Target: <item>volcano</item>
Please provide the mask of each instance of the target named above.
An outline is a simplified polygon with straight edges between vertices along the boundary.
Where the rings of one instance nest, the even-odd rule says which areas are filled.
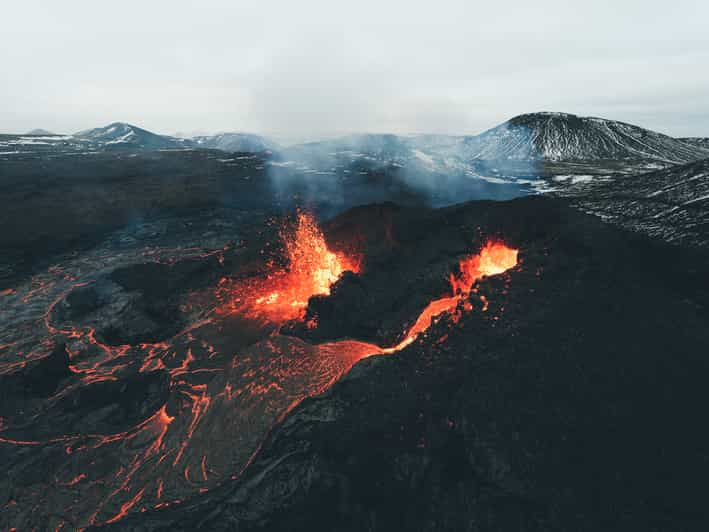
[[[516,267],[478,281],[465,300],[478,308],[457,317],[449,313],[398,353],[366,356],[324,394],[304,400],[275,426],[241,475],[185,502],[117,521],[109,529],[358,530],[372,528],[419,530],[461,529],[473,522],[488,530],[704,529],[709,520],[700,499],[706,470],[702,457],[709,433],[698,420],[707,397],[707,287],[705,275],[709,257],[699,250],[674,247],[608,226],[553,199],[530,198],[504,203],[478,202],[441,210],[404,209],[391,206],[366,207],[347,213],[324,226],[324,233],[333,243],[356,228],[365,258],[360,275],[343,274],[328,294],[311,297],[306,313],[317,316],[316,327],[293,327],[287,332],[307,339],[356,338],[383,345],[402,336],[433,294],[443,294],[451,279],[467,276],[460,261],[471,247],[481,249],[492,236],[519,250]]]
[[[666,163],[685,163],[709,157],[705,146],[686,143],[681,139],[677,139],[633,125],[613,120],[593,117],[582,117],[568,113],[542,112],[519,115],[502,124],[479,135],[466,140],[461,148],[469,158],[495,160],[511,159],[557,161],[639,160],[651,160]]]

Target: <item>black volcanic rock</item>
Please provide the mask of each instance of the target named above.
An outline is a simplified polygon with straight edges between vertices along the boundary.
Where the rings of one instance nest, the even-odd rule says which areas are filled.
[[[159,370],[151,372],[131,374],[115,380],[106,380],[79,387],[59,400],[46,415],[53,420],[50,430],[55,431],[59,428],[65,433],[97,433],[110,434],[124,431],[149,417],[167,401],[170,381],[166,371]]]
[[[17,408],[18,403],[30,399],[48,397],[56,391],[61,381],[72,375],[69,369],[69,355],[64,344],[57,344],[50,354],[38,360],[29,362],[19,370],[10,374],[0,375],[0,388],[2,396],[0,403],[0,413],[7,415]]]
[[[181,260],[171,264],[153,262],[133,264],[117,268],[107,275],[85,286],[78,287],[69,292],[52,310],[52,319],[59,324],[81,325],[95,330],[98,339],[112,346],[159,342],[176,334],[185,324],[185,317],[179,307],[189,291],[214,285],[222,273],[221,265],[215,255]]]
[[[126,530],[433,530],[528,531],[532,530],[703,531],[709,527],[709,510],[704,502],[709,430],[702,421],[709,394],[706,382],[709,377],[709,297],[708,284],[709,256],[705,250],[666,244],[622,230],[570,208],[564,201],[547,198],[527,198],[504,203],[475,202],[437,211],[409,209],[373,217],[367,232],[389,232],[398,254],[412,262],[406,274],[387,278],[392,294],[411,281],[408,276],[450,263],[463,248],[494,234],[520,249],[520,267],[480,284],[490,302],[489,310],[466,313],[455,327],[444,320],[399,354],[364,359],[326,393],[302,403],[274,430],[241,477],[171,508],[134,515],[107,528]],[[383,247],[361,280],[380,304],[387,295],[376,292],[376,277],[403,264]],[[390,308],[352,304],[352,331],[367,313],[383,318]],[[345,290],[335,296],[345,306],[362,298],[362,294]],[[417,306],[413,294],[401,304],[415,315]],[[440,239],[436,253],[424,248]]]

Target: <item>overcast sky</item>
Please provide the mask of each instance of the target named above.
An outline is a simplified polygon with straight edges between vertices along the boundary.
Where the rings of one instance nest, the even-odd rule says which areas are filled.
[[[522,112],[554,110],[623,120],[674,135],[709,135],[709,3],[705,0],[629,0],[574,2],[569,0],[503,1],[445,0],[425,1],[249,0],[124,0],[117,2],[78,0],[3,0],[0,21],[0,130],[11,133],[42,127],[59,132],[70,132],[124,120],[161,133],[234,130],[307,138],[362,131],[405,133],[477,133]]]

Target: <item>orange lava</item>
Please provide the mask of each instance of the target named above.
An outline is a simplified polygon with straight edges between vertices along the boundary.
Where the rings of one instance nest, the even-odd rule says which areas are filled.
[[[289,267],[271,271],[265,279],[236,287],[232,299],[233,310],[255,319],[264,319],[273,323],[280,323],[290,320],[303,318],[310,298],[316,295],[329,295],[331,287],[345,271],[360,272],[359,260],[330,250],[327,245],[323,234],[312,215],[304,212],[298,212],[295,230],[292,234],[282,232],[281,236],[284,242]]]
[[[454,295],[459,293],[465,295],[469,294],[472,287],[475,282],[483,277],[500,274],[513,267],[517,264],[518,253],[517,249],[511,248],[500,242],[489,241],[482,249],[479,254],[473,255],[461,260],[459,264],[460,271],[459,275],[450,274],[450,282]]]
[[[391,353],[399,351],[413,342],[418,336],[429,328],[433,319],[444,313],[452,313],[456,321],[459,316],[456,312],[459,304],[463,303],[463,310],[473,310],[467,299],[475,283],[484,277],[500,274],[516,266],[518,255],[518,250],[507,246],[501,242],[489,241],[479,253],[460,260],[459,264],[460,274],[451,273],[449,279],[453,294],[433,301],[426,306],[403,340],[395,346],[387,348],[381,348],[380,353]],[[486,299],[484,304],[482,311],[487,309]]]

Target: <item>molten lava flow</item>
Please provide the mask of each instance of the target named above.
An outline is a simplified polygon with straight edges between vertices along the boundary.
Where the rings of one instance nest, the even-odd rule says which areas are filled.
[[[254,283],[237,286],[234,290],[232,305],[236,311],[242,312],[249,318],[263,318],[273,323],[281,323],[288,320],[303,318],[310,297],[317,295],[329,295],[331,287],[345,271],[360,272],[359,260],[329,250],[323,234],[312,215],[300,211],[297,216],[297,224],[294,233],[282,232],[288,264],[287,269],[271,271],[266,279]]]
[[[418,336],[429,328],[433,319],[443,313],[456,311],[462,301],[465,310],[473,309],[467,299],[475,283],[481,278],[502,273],[513,267],[517,264],[518,250],[507,246],[500,242],[489,241],[478,254],[464,258],[459,263],[460,274],[450,274],[450,283],[453,295],[434,300],[423,310],[403,340],[395,346],[381,349],[380,353],[392,353],[400,350],[412,343]],[[458,315],[453,313],[453,319],[457,321]],[[486,303],[482,310],[488,309]]]

